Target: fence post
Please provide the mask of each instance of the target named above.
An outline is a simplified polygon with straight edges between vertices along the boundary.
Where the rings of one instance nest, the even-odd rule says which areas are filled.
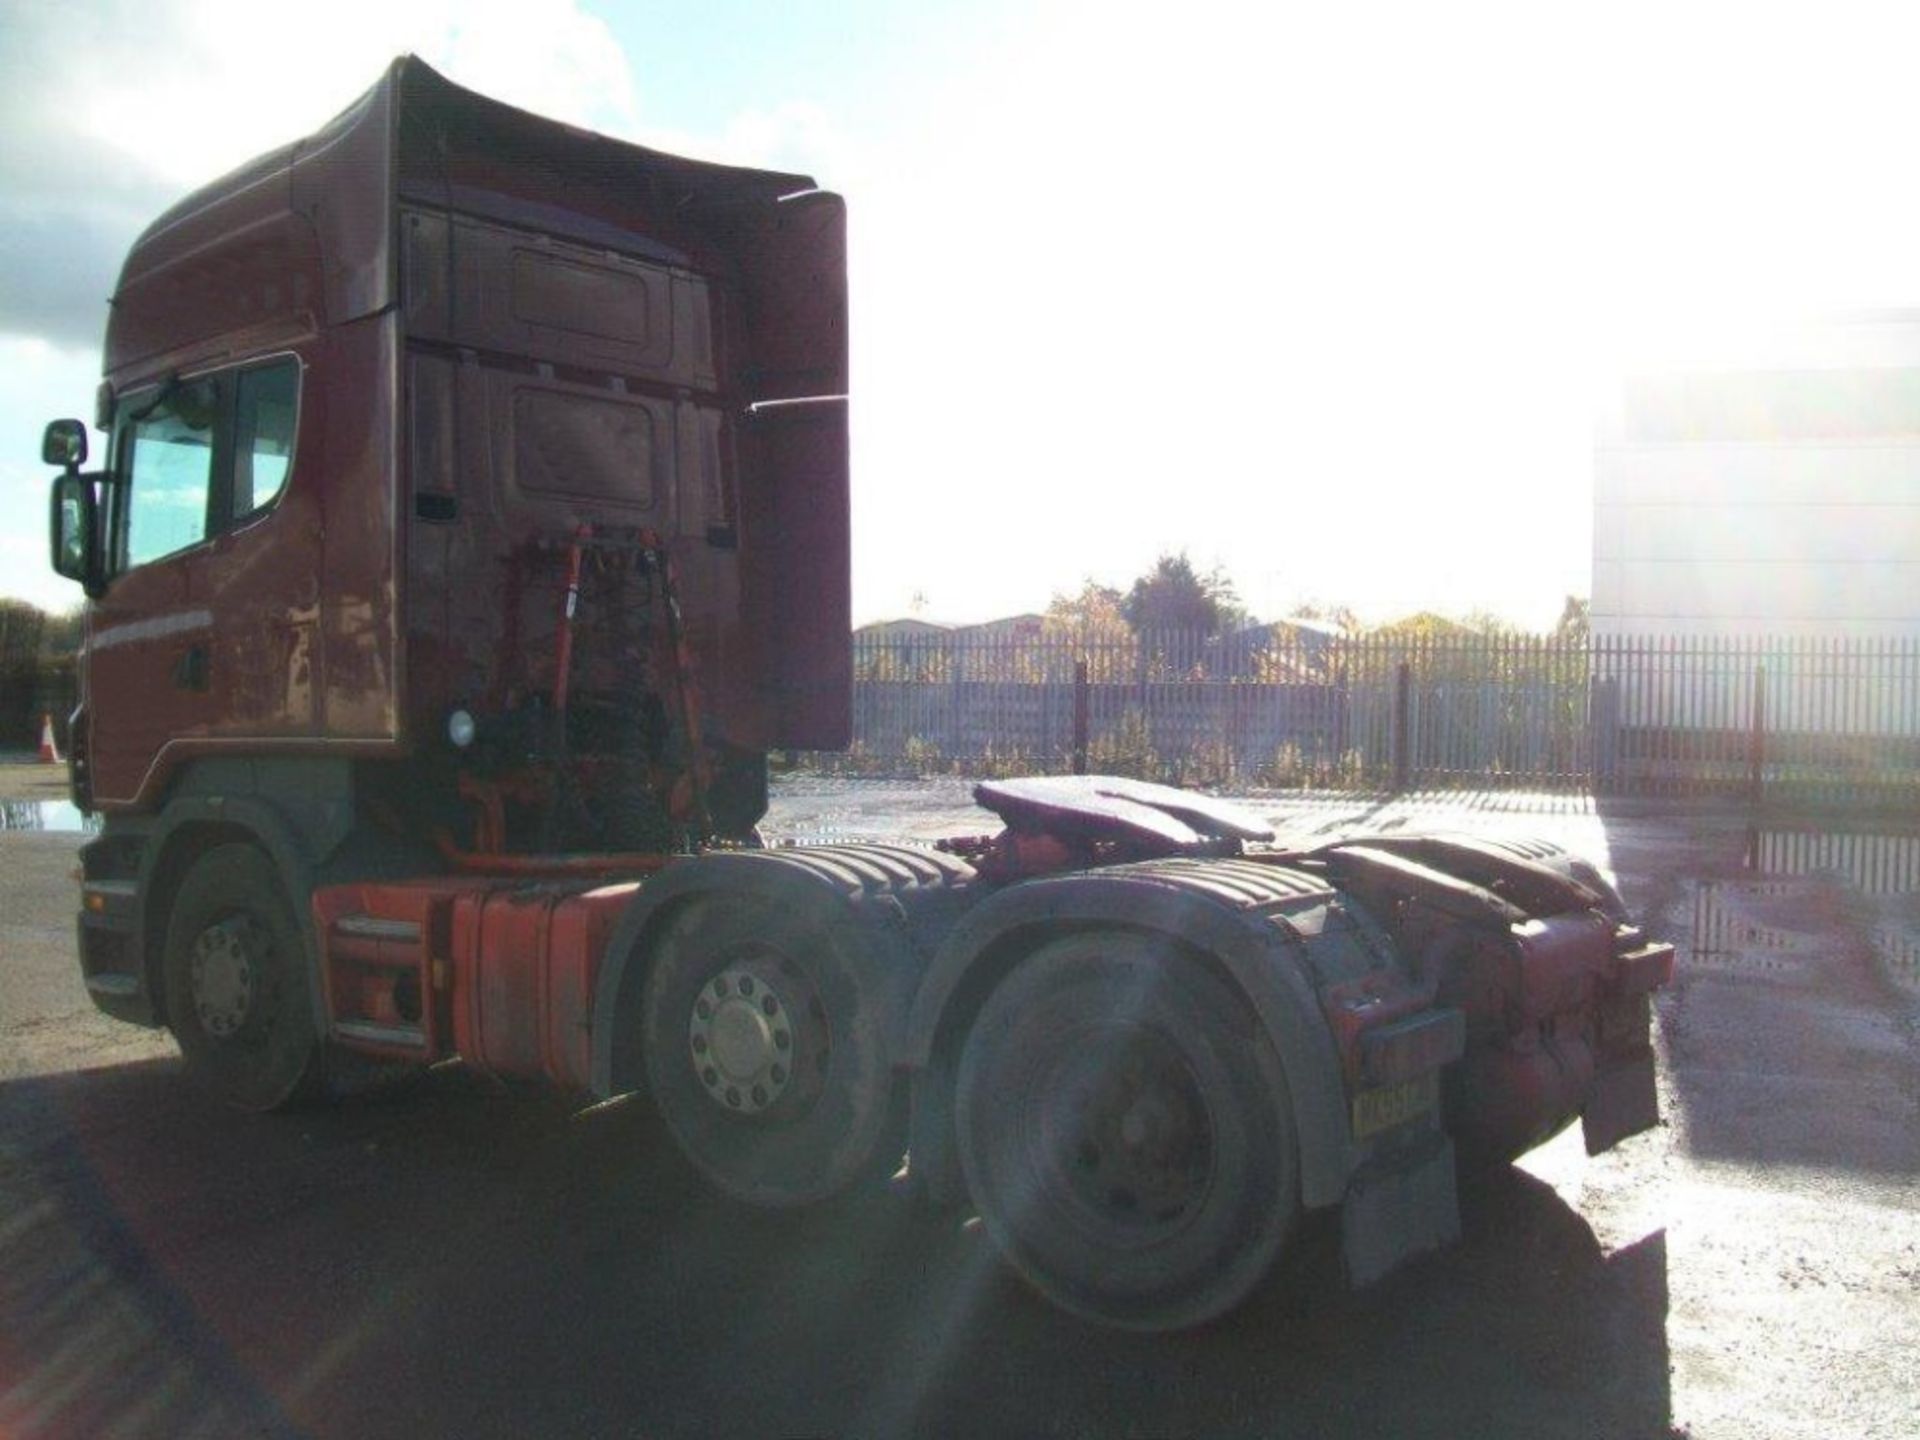
[[[1411,769],[1410,738],[1411,674],[1409,662],[1402,660],[1397,665],[1395,681],[1395,693],[1392,728],[1393,793],[1400,793],[1408,790]]]
[[[1589,677],[1590,764],[1596,793],[1613,793],[1618,783],[1620,760],[1621,696],[1620,672],[1630,661],[1624,652],[1617,651],[1607,639],[1595,641],[1592,670]]]
[[[1087,660],[1083,657],[1075,660],[1073,687],[1072,772],[1077,775],[1086,775],[1088,766],[1089,726],[1089,668]]]
[[[1749,742],[1749,802],[1756,807],[1762,804],[1764,796],[1765,730],[1765,665],[1756,665],[1753,676],[1752,715]]]
[[[963,721],[963,647],[956,638],[950,649],[952,660],[951,689],[949,699],[949,734],[948,757],[949,761],[957,761],[962,755]]]

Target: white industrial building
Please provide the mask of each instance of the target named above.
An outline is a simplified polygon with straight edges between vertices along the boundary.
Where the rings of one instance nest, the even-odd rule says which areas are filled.
[[[1594,552],[1591,614],[1600,682],[1615,689],[1607,706],[1621,725],[1715,730],[1749,726],[1756,671],[1764,671],[1766,729],[1820,735],[1901,733],[1916,712],[1911,648],[1920,633],[1920,310],[1832,318],[1720,339],[1720,351],[1699,345],[1687,359],[1627,377],[1597,437],[1594,482]]]
[[[1695,361],[1635,375],[1624,381],[1616,410],[1602,421],[1595,459],[1592,624],[1598,636],[1908,636],[1920,631],[1920,310],[1793,325],[1731,343],[1718,359],[1703,348]]]

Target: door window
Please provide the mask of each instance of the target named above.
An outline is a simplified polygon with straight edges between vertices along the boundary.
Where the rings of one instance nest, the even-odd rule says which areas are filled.
[[[129,569],[195,544],[208,536],[219,385],[210,378],[179,385],[157,405],[140,411],[131,428],[126,459],[124,563]]]
[[[291,465],[295,428],[299,371],[297,362],[289,359],[241,372],[237,384],[235,461],[231,514],[236,521],[271,505],[283,488]]]
[[[156,395],[128,397],[118,492],[113,498],[120,546],[118,570],[129,569],[189,548],[269,508],[285,488],[292,465],[301,370],[292,356],[174,384]]]

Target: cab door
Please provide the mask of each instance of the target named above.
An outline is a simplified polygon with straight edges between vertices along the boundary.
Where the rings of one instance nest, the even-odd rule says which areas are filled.
[[[210,612],[192,596],[191,556],[209,537],[219,435],[218,381],[206,377],[130,393],[119,402],[113,439],[113,460],[106,492],[111,581],[91,607],[87,645],[89,736],[95,802],[109,808],[132,804],[170,738],[205,724]]]
[[[94,801],[106,808],[151,805],[175,762],[236,736],[312,733],[312,687],[299,640],[278,633],[313,611],[318,569],[299,544],[275,545],[281,533],[312,539],[313,525],[277,521],[291,477],[302,365],[293,355],[283,355],[130,392],[118,399],[107,504],[111,581],[91,607],[88,646],[88,705]]]

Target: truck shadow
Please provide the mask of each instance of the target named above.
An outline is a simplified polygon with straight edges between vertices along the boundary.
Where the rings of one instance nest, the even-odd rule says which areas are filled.
[[[1669,1431],[1666,1251],[1662,1232],[1609,1255],[1550,1186],[1510,1170],[1470,1187],[1463,1244],[1357,1296],[1341,1288],[1328,1227],[1315,1224],[1254,1302],[1207,1329],[1170,1338],[1112,1334],[1053,1311],[1004,1270],[976,1226],[918,1215],[886,1193],[799,1215],[769,1215],[716,1199],[693,1179],[639,1103],[580,1114],[538,1097],[510,1096],[453,1067],[389,1097],[266,1119],[217,1112],[197,1100],[168,1061],[0,1085],[0,1434],[476,1435],[1143,1434],[1261,1433],[1666,1435]]]

